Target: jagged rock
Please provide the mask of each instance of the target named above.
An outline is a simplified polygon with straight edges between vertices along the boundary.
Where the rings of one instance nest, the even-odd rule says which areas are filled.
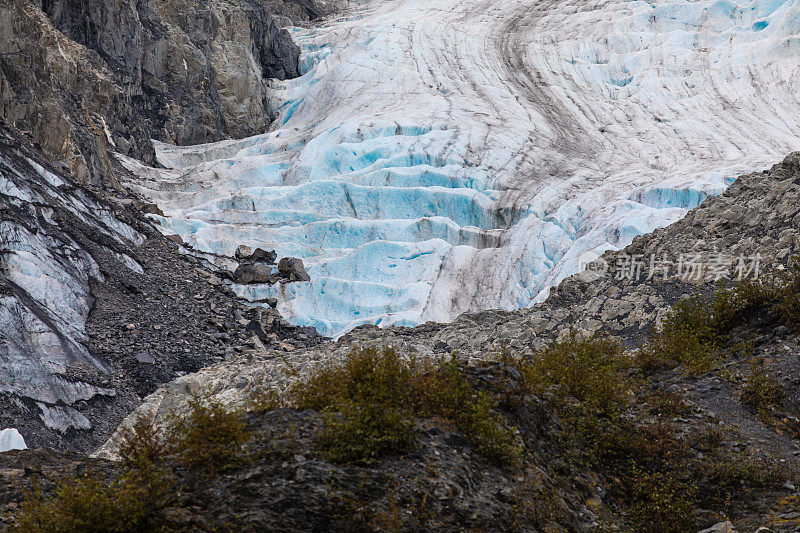
[[[270,308],[275,309],[277,306],[278,302],[277,298],[276,298],[268,297],[270,298],[259,299],[251,301],[254,303],[261,304],[267,304]]]
[[[271,277],[274,273],[272,267],[264,263],[241,264],[233,273],[233,278],[236,283],[245,284],[268,283]]]
[[[259,321],[255,320],[251,320],[245,328],[245,332],[249,334],[253,334],[257,336],[261,341],[266,341],[267,337],[267,334],[263,326]]]
[[[274,250],[270,251],[265,250],[260,248],[256,248],[250,256],[249,260],[257,262],[265,262],[269,264],[274,264],[277,258],[277,254]]]
[[[33,139],[64,162],[80,182],[117,186],[109,153],[113,150],[155,164],[151,138],[178,144],[193,144],[231,137],[242,137],[264,131],[271,121],[269,78],[287,79],[296,76],[299,50],[286,31],[278,27],[271,11],[293,16],[277,2],[272,5],[250,0],[210,0],[200,3],[188,0],[123,2],[54,0],[48,1],[9,0],[0,4],[0,118],[31,134]]]
[[[264,262],[270,264],[274,264],[278,254],[274,251],[268,251],[261,248],[256,248],[254,251],[251,247],[244,245],[239,245],[234,254],[235,259],[244,262]]]
[[[278,269],[283,279],[290,282],[301,281],[310,281],[311,279],[305,270],[302,260],[298,258],[282,258],[278,264]]]
[[[165,216],[162,210],[154,203],[144,203],[141,208],[142,212],[148,214],[154,214],[160,216]]]
[[[252,247],[245,245],[240,245],[235,249],[234,257],[238,260],[244,260],[249,259],[253,252]]]

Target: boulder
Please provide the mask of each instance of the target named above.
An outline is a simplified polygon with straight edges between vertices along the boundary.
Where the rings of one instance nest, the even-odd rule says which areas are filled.
[[[241,265],[234,271],[233,276],[235,282],[241,284],[250,284],[265,283],[269,282],[270,278],[273,273],[272,267],[264,263],[254,263]]]
[[[246,333],[257,336],[261,341],[266,341],[267,334],[263,326],[259,321],[255,320],[251,320],[246,327],[245,330]]]
[[[267,251],[261,248],[257,248],[252,253],[249,258],[250,261],[259,262],[265,262],[269,264],[274,264],[277,258],[277,254],[274,250],[270,251]]]
[[[157,204],[153,203],[144,203],[141,207],[141,211],[146,214],[152,214],[164,217],[165,216],[162,210],[158,206]]]
[[[245,245],[240,245],[235,249],[234,257],[238,260],[242,260],[249,259],[253,252],[252,247]]]
[[[302,260],[298,258],[282,258],[278,264],[278,270],[284,280],[289,282],[298,281],[310,281],[311,279],[304,267]]]

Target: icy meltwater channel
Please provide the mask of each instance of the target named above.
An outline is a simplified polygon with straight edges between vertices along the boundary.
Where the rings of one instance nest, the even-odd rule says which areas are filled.
[[[296,324],[309,324],[334,337],[361,323],[414,325],[428,320],[448,321],[467,310],[527,307],[546,296],[548,288],[577,270],[582,252],[624,247],[635,236],[676,221],[708,195],[720,193],[738,173],[765,168],[800,146],[800,0],[711,1],[499,0],[372,0],[314,28],[292,30],[303,51],[303,77],[275,84],[281,99],[280,114],[269,133],[246,139],[192,147],[157,145],[159,160],[168,170],[137,168],[141,190],[155,199],[167,215],[162,221],[165,231],[177,233],[200,250],[231,255],[240,243],[278,251],[279,256],[303,257],[312,281],[281,286],[243,286],[236,289],[251,299],[278,296],[280,312]]]

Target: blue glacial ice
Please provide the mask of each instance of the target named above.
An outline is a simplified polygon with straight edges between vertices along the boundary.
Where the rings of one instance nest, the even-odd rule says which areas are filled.
[[[800,0],[677,0],[633,1],[445,0],[433,3],[414,0],[374,0],[356,4],[344,15],[310,28],[291,29],[302,50],[300,79],[273,83],[281,112],[270,131],[250,138],[184,148],[156,143],[159,162],[167,169],[153,169],[123,158],[138,176],[132,185],[158,202],[167,216],[160,220],[166,233],[177,233],[199,250],[229,255],[241,244],[276,250],[280,256],[303,257],[313,281],[282,286],[240,286],[237,293],[251,299],[277,296],[281,313],[296,324],[311,325],[334,337],[362,323],[413,325],[429,320],[448,321],[469,310],[527,307],[547,296],[549,288],[577,270],[581,253],[624,247],[636,236],[677,221],[709,195],[719,194],[740,173],[763,169],[800,146],[800,115],[796,112],[800,93]]]

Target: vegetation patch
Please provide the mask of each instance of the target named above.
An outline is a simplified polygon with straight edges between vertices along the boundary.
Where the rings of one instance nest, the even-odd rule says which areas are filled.
[[[553,343],[545,349],[535,353],[530,362],[521,366],[524,382],[531,393],[554,396],[560,403],[569,398],[577,400],[583,409],[599,415],[614,416],[630,402],[634,381],[624,373],[631,368],[631,360],[623,354],[623,349],[620,343],[610,338],[600,337],[583,338],[573,331],[564,340]]]
[[[720,350],[728,339],[732,329],[757,317],[773,322],[777,321],[796,331],[800,330],[800,262],[793,258],[785,271],[756,280],[745,281],[732,288],[723,285],[710,295],[694,295],[676,302],[663,320],[660,327],[654,329],[645,344],[639,350],[637,363],[643,370],[651,372],[683,365],[693,374],[703,373],[713,369],[719,360]]]
[[[174,418],[169,433],[170,452],[180,455],[180,461],[188,467],[200,468],[217,472],[231,470],[241,465],[243,460],[242,445],[251,438],[241,412],[230,411],[218,402],[199,396],[194,396],[189,401],[189,412],[186,416]]]
[[[240,413],[228,411],[218,403],[198,396],[190,401],[187,416],[175,419],[164,437],[155,429],[152,419],[144,418],[124,432],[120,450],[121,461],[117,473],[109,478],[99,473],[88,473],[84,476],[67,478],[58,483],[53,494],[47,495],[39,486],[29,495],[17,519],[19,532],[118,532],[171,531],[165,510],[175,504],[173,496],[178,481],[166,459],[171,455],[179,466],[213,472],[225,471],[240,465],[242,461],[241,447],[250,437]]]
[[[757,361],[752,361],[750,373],[741,391],[741,402],[752,408],[763,422],[770,423],[774,420],[776,411],[782,407],[785,394],[785,389],[769,370],[761,363]]]
[[[299,409],[312,409],[326,413],[326,428],[321,440],[332,459],[365,464],[372,462],[384,453],[405,451],[412,442],[414,419],[419,418],[442,418],[454,424],[470,441],[478,452],[489,461],[505,465],[515,464],[521,453],[521,445],[514,430],[506,425],[501,415],[494,410],[494,400],[487,392],[477,390],[471,385],[454,360],[420,361],[412,357],[403,357],[392,347],[367,347],[354,350],[342,361],[321,366],[291,388],[287,396],[291,405]]]
[[[18,531],[25,533],[126,532],[155,531],[164,530],[161,515],[151,507],[154,496],[167,494],[168,481],[163,477],[156,488],[154,478],[144,482],[137,472],[129,472],[110,481],[97,474],[88,474],[82,477],[64,479],[58,486],[54,497],[47,499],[39,488],[34,491],[22,506],[22,512],[18,519]],[[148,492],[155,488],[159,490],[155,493]]]
[[[652,332],[644,346],[640,348],[637,363],[644,371],[657,371],[683,365],[692,373],[702,373],[711,370],[717,362],[718,352],[739,305],[737,299],[726,289],[718,289],[711,297],[697,295],[683,299],[674,304],[662,322],[661,326]]]
[[[607,504],[618,518],[609,525],[624,530],[666,533],[688,531],[698,526],[695,510],[701,508],[722,510],[733,501],[740,501],[745,487],[765,487],[778,482],[777,467],[768,461],[759,468],[741,454],[728,453],[723,447],[724,435],[713,424],[697,421],[690,436],[683,434],[680,423],[673,420],[690,414],[691,408],[677,392],[647,389],[641,375],[641,358],[629,358],[615,340],[600,336],[583,337],[574,332],[531,357],[512,361],[523,377],[518,394],[535,394],[548,399],[562,425],[560,448],[573,465],[592,470],[607,480]],[[744,308],[721,295],[719,300],[694,300],[681,305],[673,315],[675,323],[692,324],[686,337],[695,337],[697,345],[716,346],[715,332],[726,329],[725,321],[736,321],[735,314]],[[710,319],[701,312],[711,311]]]

